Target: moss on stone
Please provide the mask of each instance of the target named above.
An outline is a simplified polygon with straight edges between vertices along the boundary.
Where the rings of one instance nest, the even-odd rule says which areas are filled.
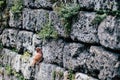
[[[54,29],[51,23],[52,22],[49,22],[44,26],[43,27],[40,31],[39,33],[38,31],[38,36],[39,34],[40,38],[45,39],[52,38],[57,39],[58,35],[57,31],[55,30]]]
[[[52,74],[52,80],[55,80],[56,76],[56,71],[53,71]]]
[[[52,76],[52,80],[56,80],[56,77],[60,79],[61,78],[63,77],[63,72],[59,71],[53,71]]]
[[[100,15],[96,14],[98,15],[92,20],[91,24],[94,25],[98,25],[105,19],[107,15],[106,14]]]
[[[62,3],[58,6],[54,7],[54,9],[58,14],[61,18],[61,21],[65,28],[66,34],[69,34],[71,30],[72,18],[78,14],[80,9],[80,6],[77,4],[62,4]]]
[[[23,4],[22,0],[14,0],[13,2],[13,6],[11,8],[12,13],[16,14],[17,13],[18,14],[19,12],[20,14],[23,8]]]
[[[5,4],[6,0],[1,0],[0,3],[0,10],[1,10],[5,7],[3,6],[7,6]]]
[[[72,70],[71,68],[68,72],[69,75],[68,76],[69,80],[74,80],[75,78],[75,73],[74,75]]]

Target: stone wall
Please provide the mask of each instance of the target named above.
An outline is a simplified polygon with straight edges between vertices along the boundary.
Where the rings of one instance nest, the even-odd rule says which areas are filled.
[[[0,22],[0,66],[1,64],[0,71],[0,79],[11,80],[18,80],[19,77],[15,76],[15,74],[9,75],[7,73],[6,65],[8,65],[17,73],[23,75],[24,79],[33,80],[120,80],[120,17],[116,15],[119,14],[120,2],[119,0],[72,0],[74,1],[68,0],[32,0],[23,0],[22,8],[21,12],[16,14],[11,11],[10,7],[14,4],[14,0],[6,0],[6,7],[0,7],[1,12],[0,13],[1,17]],[[55,4],[61,2],[64,4],[68,3],[75,4],[73,3],[79,4],[81,8],[78,14],[70,20],[72,22],[70,34],[66,34],[64,26],[61,21],[61,19],[58,12],[54,11]],[[42,29],[50,20],[53,28],[54,28],[58,35],[57,39],[50,38],[46,39],[42,39],[39,35],[38,32],[42,30]],[[35,47],[41,47],[42,49],[44,60],[40,63],[36,64],[35,69],[29,70],[28,68],[35,54]],[[104,13],[106,17],[101,21],[93,24],[93,22],[99,15],[104,17]],[[30,54],[27,56],[24,54],[26,53]],[[101,10],[102,14],[98,14]],[[114,13],[116,14],[111,14]]]

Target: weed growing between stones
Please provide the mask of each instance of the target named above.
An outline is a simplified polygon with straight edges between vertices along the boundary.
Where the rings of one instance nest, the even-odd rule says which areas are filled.
[[[0,0],[0,11],[2,11],[6,5],[6,0]]]
[[[28,51],[25,51],[21,57],[22,60],[23,58],[24,62],[27,62],[29,59],[31,55],[30,54]]]
[[[9,14],[8,9],[5,7],[7,7],[6,2],[6,0],[0,0],[0,28],[3,29],[8,26],[8,22]]]
[[[56,76],[56,71],[53,71],[52,74],[52,80],[55,80]]]
[[[59,0],[48,0],[52,3],[54,3],[58,1]]]
[[[12,75],[12,68],[8,65],[6,65],[5,68],[7,75]]]
[[[14,0],[13,3],[13,7],[12,5],[11,10],[13,14],[17,14],[21,13],[21,12],[23,8],[23,4],[22,0]]]
[[[79,13],[80,7],[78,4],[62,4],[62,3],[58,6],[54,7],[54,9],[58,14],[61,18],[61,21],[65,28],[66,32],[66,34],[69,34],[71,30],[72,18],[74,17]]]
[[[57,39],[58,38],[58,34],[56,30],[54,30],[53,25],[52,27],[51,21],[49,22],[44,26],[43,27],[39,33],[38,34],[41,38],[45,40],[45,39],[52,38]]]
[[[3,45],[1,41],[0,42],[0,50],[3,49]]]
[[[52,74],[52,80],[56,80],[56,77],[60,79],[58,80],[62,80],[61,79],[63,76],[63,72],[59,71],[53,71]]]
[[[17,48],[13,47],[15,48],[11,48],[12,51],[18,53],[18,52]]]
[[[4,1],[0,1],[0,9],[4,3]]]
[[[69,80],[74,80],[75,78],[75,73],[74,75],[72,70],[71,68],[68,72],[68,76]]]
[[[120,17],[120,10],[110,11],[112,10],[99,10],[94,12],[98,13],[96,14],[104,15],[102,14],[110,15],[118,17]]]
[[[94,25],[98,25],[105,19],[107,15],[106,14],[100,15],[96,14],[98,15],[92,20],[91,24]]]
[[[19,80],[25,80],[24,76],[21,74],[12,69],[12,67],[8,65],[5,66],[5,71],[7,75],[13,75]]]
[[[23,75],[22,75],[14,70],[13,69],[12,74],[19,80],[26,80]]]
[[[0,75],[4,75],[4,73],[2,65],[0,63]]]

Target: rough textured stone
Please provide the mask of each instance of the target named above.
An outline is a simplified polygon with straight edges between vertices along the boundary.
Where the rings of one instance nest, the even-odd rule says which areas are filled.
[[[1,59],[0,57],[0,64],[1,62],[4,66],[8,65],[9,66],[17,72],[20,72],[20,70],[23,75],[25,79],[30,79],[31,73],[30,75],[31,71],[28,70],[28,68],[32,59],[33,58],[28,57],[28,58],[23,57],[15,52],[8,49],[3,49],[1,53],[2,57]]]
[[[33,42],[33,32],[21,31],[20,30],[17,36],[17,41],[16,42],[17,48],[19,51],[21,47],[22,48],[25,49],[22,51],[29,51],[31,54],[34,50],[33,45],[32,40]],[[21,54],[23,54],[22,52]]]
[[[81,11],[78,15],[78,18],[76,22],[76,19],[73,23],[72,29],[71,30],[71,34],[70,35],[73,40],[74,40],[78,39],[76,40],[81,41],[87,43],[98,43],[98,39],[97,34],[98,25],[92,25],[92,19],[93,21],[96,15],[94,12],[88,13],[90,12],[85,12]]]
[[[31,54],[34,50],[33,46],[34,48],[33,39],[33,32],[21,31],[16,30],[12,29],[5,29],[2,34],[1,36],[1,40],[4,47],[5,46],[11,48],[11,47],[15,49],[17,49],[15,50],[19,52],[20,48],[21,49],[24,51],[29,51]],[[22,53],[20,52],[20,54],[24,54]]]
[[[35,78],[34,79],[38,80],[42,79],[41,80],[47,79],[45,80],[54,80],[52,79],[59,80],[63,80],[63,76],[62,74],[64,73],[62,68],[55,66],[56,65],[41,63],[40,65],[36,65],[35,68],[36,69],[33,69],[32,73],[34,73],[32,76],[31,74],[31,70],[28,70],[28,69],[30,62],[31,57],[30,59],[29,57],[27,61],[24,57],[23,57],[12,51],[7,49],[3,49],[2,53],[0,53],[4,56],[1,58],[0,59],[0,64],[2,60],[2,64],[7,65],[11,65],[12,69],[15,69],[16,73],[17,72],[21,71],[24,76],[25,79],[31,79],[31,76]],[[8,78],[15,80],[18,80],[12,77],[14,76],[9,77],[6,75],[5,75],[4,79],[10,80]],[[55,75],[55,77],[52,76]]]
[[[42,47],[42,42],[43,40],[38,36],[40,35],[34,34],[33,37],[32,48],[35,49],[37,47]]]
[[[22,16],[20,15],[23,15],[19,13],[17,16],[17,14],[13,14],[10,10],[9,13],[10,17],[9,22],[9,26],[12,27],[18,28],[22,28]],[[19,15],[19,16],[18,17],[18,15]]]
[[[116,10],[120,7],[117,6],[117,2],[119,4],[117,0],[78,0],[79,3],[81,7],[85,7],[87,9],[99,10],[103,9],[106,10],[110,9],[108,10]]]
[[[56,1],[52,0],[24,0],[24,5],[31,8],[45,8],[49,9],[53,6],[51,5]]]
[[[14,0],[7,0],[7,5],[9,6],[13,5]]]
[[[112,16],[108,16],[100,25],[98,29],[98,36],[100,40],[100,43],[104,46],[112,49],[119,50],[120,50],[120,19]]]
[[[13,29],[5,29],[1,35],[1,40],[3,45],[7,47],[16,47],[16,44],[15,44],[18,31]]]
[[[18,55],[16,52],[16,55],[11,62],[12,64],[12,68],[17,72],[21,71],[20,70],[21,65],[20,67],[21,64],[20,63],[21,55]],[[12,51],[11,54],[13,53]],[[10,52],[10,51],[9,50],[9,52]]]
[[[38,73],[36,73],[36,79],[39,80],[63,80],[63,79],[62,75],[61,77],[59,73],[63,73],[63,69],[54,65],[42,63],[40,67],[40,69]],[[56,76],[55,77],[55,75],[56,75]]]
[[[1,35],[4,29],[4,27],[0,26],[0,35]]]
[[[114,79],[114,78],[119,76],[120,74],[120,62],[119,60],[120,54],[109,52],[111,51],[106,51],[106,50],[100,47],[92,46],[90,49],[90,54],[87,50],[87,48],[84,48],[86,47],[80,44],[70,43],[72,44],[65,45],[64,49],[64,53],[65,53],[67,54],[63,54],[63,60],[64,68],[71,69],[75,71],[79,71],[83,73],[90,74],[92,76],[103,80],[108,79]]]
[[[116,53],[113,53],[102,48],[103,47],[92,46],[90,49],[91,57],[86,61],[86,65],[88,68],[88,69],[92,71],[93,70],[92,74],[93,73],[98,74],[98,78],[102,80],[113,80],[117,77],[120,76],[120,62],[119,57],[120,59],[120,54],[117,54],[120,52]],[[119,77],[118,80],[120,79]]]
[[[14,58],[17,54],[17,53],[7,49],[3,49],[0,55],[2,55],[2,58],[0,58],[0,62],[1,60],[0,64],[1,63],[4,65],[12,65],[12,60],[13,62]]]
[[[59,36],[66,37],[68,36],[65,31],[65,29],[64,25],[63,25],[61,20],[60,19],[60,18],[56,12],[52,11],[51,13],[50,11],[50,19],[53,26],[56,30]]]
[[[44,61],[48,63],[52,63],[62,66],[63,65],[63,61],[62,60],[63,56],[62,49],[63,51],[64,42],[61,40],[56,41],[54,40],[50,40],[48,41],[43,43],[42,50],[44,54],[43,53]]]
[[[80,73],[76,73],[75,78],[75,80],[99,80],[97,79],[96,79],[86,75],[87,74]]]
[[[10,76],[6,74],[5,75],[6,70],[4,68],[4,74],[2,76],[0,73],[0,80],[18,80],[18,78],[14,76]]]
[[[78,43],[69,43],[64,46],[63,55],[63,66],[68,69],[77,70],[76,68],[80,65],[81,65],[85,64],[86,58],[90,56],[89,55],[87,51],[86,50],[87,46],[86,48],[83,44],[78,44],[80,43],[76,44]]]
[[[49,13],[47,12],[50,12],[42,9],[38,10],[24,9],[23,14],[23,29],[25,29],[33,31],[38,31],[46,24],[47,24],[49,16]]]
[[[118,13],[120,6],[120,0],[24,0],[23,5],[23,9],[21,13],[20,17],[17,17],[10,12],[8,12],[8,16],[9,20],[4,18],[6,18],[6,14],[4,14],[7,10],[6,8],[8,8],[12,6],[14,0],[6,0],[7,5],[4,7],[0,16],[2,16],[0,19],[0,33],[0,66],[4,66],[8,65],[17,72],[23,74],[24,78],[27,80],[69,80],[69,75],[74,75],[75,73],[75,80],[85,80],[89,79],[94,80],[100,79],[98,80],[120,80],[120,34],[119,36],[120,32],[119,26],[120,20],[118,16],[109,16],[115,12],[111,12],[117,10]],[[64,22],[63,21],[57,13],[55,9],[58,9],[54,7],[58,5],[62,1],[63,5],[65,3],[77,3],[81,5],[81,10],[77,16],[73,17],[72,22],[71,31],[69,35],[68,36],[65,32]],[[44,40],[40,38],[37,34],[42,28],[49,24],[50,22],[52,27],[57,31],[59,36],[57,40],[53,40],[52,38],[47,39],[49,40]],[[42,50],[44,59],[43,59],[42,63],[38,63],[31,69],[28,68],[32,62],[35,54],[35,47],[40,47]],[[98,23],[94,24],[93,22],[99,14],[95,14],[97,10],[101,12],[102,11],[100,10],[111,11],[110,13],[106,19],[99,25]],[[18,80],[15,75],[12,75],[8,76],[5,70],[4,79],[2,75],[2,79],[7,80]],[[28,52],[32,54],[31,56],[27,56],[23,54],[26,52]],[[0,69],[0,80],[1,80],[1,67]],[[73,70],[73,74],[72,72],[70,73],[71,70]],[[8,25],[8,27],[5,26]],[[100,46],[95,46],[98,45]]]

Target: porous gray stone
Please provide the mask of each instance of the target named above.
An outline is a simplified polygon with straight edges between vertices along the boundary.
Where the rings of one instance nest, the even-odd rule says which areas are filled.
[[[112,49],[116,50],[120,50],[120,19],[112,16],[108,16],[100,25],[98,29],[98,36],[101,44],[106,47]]]
[[[18,28],[22,28],[22,14],[21,13],[17,14],[13,14],[10,10],[9,12],[10,17],[9,22],[9,26],[12,27]],[[18,15],[19,15],[19,16],[18,17]]]
[[[24,31],[20,31],[13,29],[5,29],[2,34],[1,36],[1,40],[4,47],[5,46],[10,48],[14,48],[17,52],[18,51],[19,53],[20,49],[24,50],[20,52],[29,51],[31,53],[33,53],[34,49],[33,46],[34,48],[33,39],[33,32]],[[22,54],[24,53],[20,53],[18,54]]]
[[[91,56],[86,62],[86,67],[87,65],[88,70],[92,71],[92,70],[94,71],[90,73],[94,74],[98,74],[98,78],[102,80],[116,80],[117,77],[117,80],[118,80],[120,79],[119,75],[120,77],[120,56],[119,52],[116,53],[108,51],[101,47],[95,46],[91,46],[90,50]]]
[[[63,40],[50,40],[46,42],[43,42],[42,48],[44,60],[46,63],[58,64],[56,65],[62,66],[63,64],[63,60],[62,62],[63,56],[63,51],[62,53],[64,44]]]
[[[96,13],[92,12],[86,12],[80,11],[78,15],[78,19],[74,21],[73,22],[72,29],[71,27],[71,32],[70,37],[71,35],[72,40],[76,40],[81,41],[87,43],[98,43],[99,41],[97,36],[98,26],[99,25],[92,25],[92,22],[96,16]]]
[[[30,59],[32,58],[28,57],[28,59],[23,58],[25,57],[21,57],[21,55],[20,55],[15,52],[11,50],[7,49],[4,48],[1,53],[2,57],[1,59],[0,57],[0,64],[1,62],[4,66],[5,67],[7,65],[11,67],[11,68],[17,72],[20,72],[20,70],[23,75],[25,79],[30,79],[30,75],[31,71],[28,70],[28,68],[30,64]]]
[[[50,12],[42,9],[38,10],[24,9],[23,14],[23,29],[31,30],[32,31],[39,31],[44,25],[48,23],[49,13]]]
[[[16,53],[16,57],[15,55],[12,61],[11,60],[12,65],[11,65],[13,69],[17,72],[19,72],[21,68],[20,69],[21,65],[21,62],[20,61],[21,57],[22,56]],[[12,51],[10,55],[13,53]],[[9,50],[9,52],[10,52],[10,51]]]
[[[14,47],[15,49],[16,45],[16,40],[18,31],[13,29],[5,29],[1,35],[1,39],[3,46],[10,47]]]
[[[40,47],[41,49],[42,45],[43,39],[40,38],[38,34],[34,34],[33,37],[32,44],[32,48],[35,49],[36,47]]]
[[[78,4],[79,3],[81,7],[83,7],[87,9],[99,10],[103,9],[101,10],[113,10],[113,11],[118,9],[119,7],[116,5],[120,3],[117,3],[120,1],[114,0],[78,0]]]
[[[85,74],[81,73],[76,73],[75,76],[75,80],[99,80],[94,78],[93,78]]]
[[[0,35],[1,35],[4,29],[4,27],[0,26]]]
[[[42,9],[38,10],[24,9],[23,14],[23,29],[34,31],[38,31],[41,30],[42,26],[43,28],[45,24],[48,24],[49,13],[50,12]]]
[[[62,74],[60,73],[64,73],[63,68],[61,68],[51,64],[47,64],[43,63],[40,65],[40,70],[39,70],[37,74],[36,72],[36,76],[35,79],[38,80],[45,80],[43,79],[48,80],[63,80],[63,76],[59,76]],[[55,77],[55,75],[56,75],[56,76]]]
[[[87,47],[82,44],[78,43],[79,44],[75,43],[67,43],[69,44],[65,44],[63,51],[63,64],[64,68],[75,70],[77,70],[77,67],[81,66],[79,65],[84,65],[86,60],[89,56],[90,55],[87,51]]]
[[[18,51],[19,50],[21,49],[19,48],[23,48],[23,51],[27,51],[31,53],[33,53],[34,50],[33,45],[33,32],[23,31],[19,31],[17,37],[16,43]],[[22,52],[21,54],[23,54]]]
[[[120,75],[120,59],[119,61],[120,54],[112,52],[108,51],[101,47],[93,46],[90,48],[90,52],[89,50],[89,46],[88,49],[86,46],[79,44],[71,43],[67,45],[65,45],[63,52],[64,50],[63,59],[63,64],[64,68],[68,69],[72,69],[72,70],[81,72],[87,74],[91,75],[93,77],[103,80],[110,79],[114,79]]]
[[[55,1],[56,0],[24,0],[24,5],[28,7],[29,8],[36,8],[36,9],[40,8],[44,8],[51,9],[52,5]]]
[[[4,65],[13,65],[12,62],[14,61],[14,57],[18,54],[17,53],[8,49],[4,49],[6,48],[2,49],[2,51],[0,55],[2,56],[0,59],[0,63]]]
[[[9,6],[13,5],[14,0],[7,0],[7,5]]]
[[[60,21],[60,16],[56,13],[58,12],[52,11],[51,11],[49,15],[51,16],[49,17],[51,22],[51,23],[57,32],[59,36],[66,37],[68,37],[68,34],[66,34],[65,28],[61,20]]]

